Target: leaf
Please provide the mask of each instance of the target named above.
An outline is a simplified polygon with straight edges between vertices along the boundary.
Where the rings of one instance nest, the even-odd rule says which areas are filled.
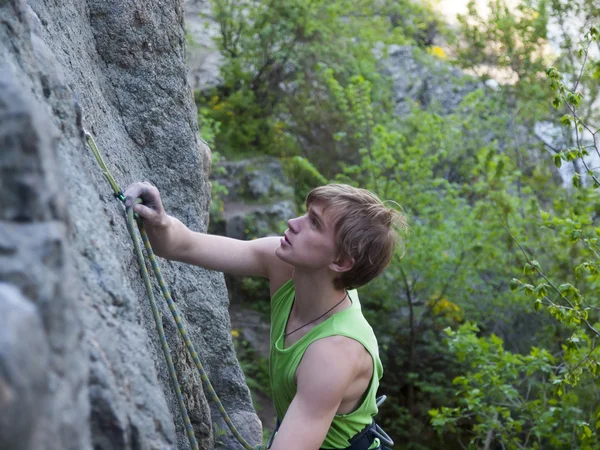
[[[554,163],[557,168],[560,168],[562,165],[562,159],[560,154],[555,154],[554,157]]]
[[[519,286],[520,285],[520,281],[515,278],[513,278],[510,282],[509,286],[512,291],[516,290]]]
[[[570,125],[572,119],[570,115],[566,114],[560,118],[560,123],[566,126]]]
[[[554,98],[552,102],[553,107],[557,109],[562,105],[562,101],[558,96]]]
[[[584,439],[588,439],[592,437],[592,430],[586,425],[585,424],[582,428],[582,438]]]
[[[337,132],[333,135],[334,139],[334,140],[339,141],[346,137],[347,135],[347,133],[342,131],[341,132]]]
[[[592,71],[592,77],[593,79],[597,79],[600,78],[600,61],[596,61],[591,67]]]
[[[569,290],[572,286],[572,285],[568,283],[564,283],[560,285],[559,286],[559,291],[562,293]]]

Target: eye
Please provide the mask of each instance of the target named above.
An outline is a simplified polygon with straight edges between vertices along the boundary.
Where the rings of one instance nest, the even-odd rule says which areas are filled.
[[[318,222],[315,218],[311,218],[311,228],[313,229],[317,229],[318,227]]]

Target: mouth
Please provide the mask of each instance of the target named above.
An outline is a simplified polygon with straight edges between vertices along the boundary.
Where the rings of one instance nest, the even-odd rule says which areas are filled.
[[[282,239],[286,244],[291,246],[292,245],[289,239],[285,233]]]

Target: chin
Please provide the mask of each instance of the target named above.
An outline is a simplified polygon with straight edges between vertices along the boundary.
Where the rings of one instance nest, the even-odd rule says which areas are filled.
[[[293,264],[287,256],[282,248],[281,244],[280,246],[275,249],[275,255],[282,261],[289,264]]]
[[[283,252],[281,244],[275,250],[275,255],[280,259],[284,260],[284,256],[283,258],[281,252],[282,254],[282,250]]]

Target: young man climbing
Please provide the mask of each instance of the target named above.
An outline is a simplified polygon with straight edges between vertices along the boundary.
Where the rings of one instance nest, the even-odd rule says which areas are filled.
[[[250,241],[245,241],[191,231],[177,219],[166,214],[157,188],[147,183],[135,183],[126,189],[126,205],[130,206],[137,197],[144,202],[132,208],[142,218],[155,253],[162,257],[236,275],[267,277],[269,281],[271,296],[271,331],[270,374],[274,401],[280,425],[270,448],[276,450],[350,449],[355,450],[382,449],[372,418],[377,412],[376,393],[382,373],[377,342],[372,329],[363,317],[356,289],[379,275],[391,259],[399,237],[398,231],[405,229],[405,219],[400,213],[387,207],[372,192],[343,185],[328,185],[312,190],[306,199],[306,214],[288,221],[288,228],[282,237],[268,237]]]

